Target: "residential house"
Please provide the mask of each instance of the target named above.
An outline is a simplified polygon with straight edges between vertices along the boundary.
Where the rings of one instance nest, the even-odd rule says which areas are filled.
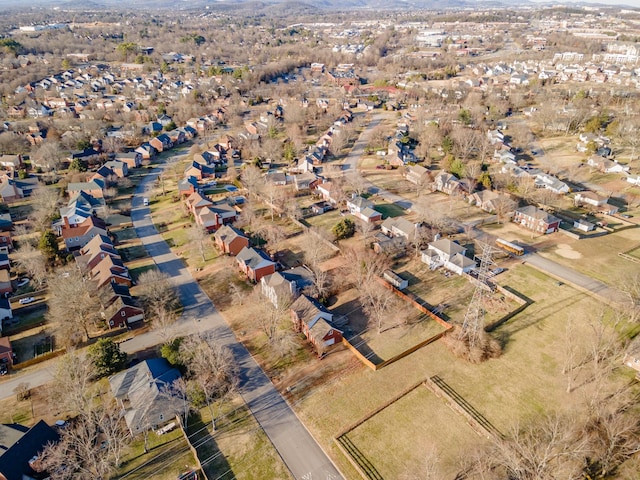
[[[300,266],[284,271],[275,273],[262,277],[260,281],[262,294],[277,308],[284,306],[296,300],[302,291],[306,288],[314,285],[315,279],[315,275],[311,270],[304,266]]]
[[[344,195],[344,193],[340,187],[336,186],[334,182],[328,181],[324,181],[324,182],[316,186],[316,191],[322,196],[323,200],[328,202],[334,205],[338,204]]]
[[[490,213],[494,213],[500,210],[502,205],[506,205],[506,202],[512,202],[509,196],[500,192],[489,190],[482,190],[469,196],[469,203],[475,205],[484,211]],[[513,202],[514,206],[515,202]]]
[[[640,175],[631,175],[633,176],[629,176],[626,178],[627,182],[633,185],[637,185],[640,186]]]
[[[603,173],[628,173],[631,168],[627,165],[621,164],[614,160],[610,160],[598,155],[591,155],[587,160],[587,165],[597,169]]]
[[[149,159],[153,158],[156,155],[157,151],[155,147],[149,143],[144,143],[133,151],[140,154],[142,158],[142,160]]]
[[[112,303],[101,312],[101,316],[105,319],[110,328],[124,328],[134,323],[144,321],[144,310],[138,306],[132,298],[123,296],[117,296]]]
[[[143,361],[130,368],[110,377],[109,382],[111,392],[124,413],[124,418],[132,436],[136,435],[147,430],[155,429],[175,419],[174,401],[165,392],[169,389],[173,382],[180,378],[180,373],[163,358],[155,358]]]
[[[200,191],[200,186],[199,186],[197,178],[191,175],[187,176],[189,177],[184,178],[178,182],[178,191],[181,197],[188,196],[192,194]]]
[[[547,234],[552,233],[558,230],[561,220],[558,218],[544,211],[533,206],[527,206],[516,209],[513,220],[516,223],[528,229],[541,234]]]
[[[612,215],[618,212],[618,208],[609,203],[609,198],[592,191],[585,191],[583,192],[578,192],[574,197],[574,203],[579,206],[586,206],[600,213]]]
[[[0,253],[0,270],[3,270],[10,271],[10,259],[8,254],[6,253]]]
[[[236,209],[226,203],[217,203],[212,205],[196,210],[195,219],[196,224],[205,229],[209,233],[218,230],[222,225],[234,222],[237,218],[238,213]]]
[[[401,256],[405,254],[406,244],[406,238],[403,236],[399,236],[391,237],[381,232],[375,233],[373,244],[373,249],[376,253],[380,253],[391,256]]]
[[[402,217],[390,217],[385,219],[381,226],[382,233],[389,237],[401,237],[408,241],[412,239],[419,224],[415,224]]]
[[[239,268],[248,279],[254,282],[258,282],[265,276],[275,272],[276,263],[271,260],[267,254],[260,250],[250,247],[245,247],[236,255],[236,261]]]
[[[429,266],[431,270],[441,267],[443,267],[459,275],[463,273],[467,273],[471,270],[476,267],[476,262],[472,259],[466,256],[466,249],[457,243],[447,239],[441,239],[428,244],[428,249],[421,252],[421,261]]]
[[[99,152],[92,148],[88,148],[81,150],[71,151],[69,156],[67,159],[68,162],[72,162],[76,159],[88,163],[97,161],[99,157]]]
[[[426,168],[420,165],[414,165],[407,168],[405,176],[406,180],[418,186],[424,186],[431,181],[430,171]]]
[[[90,195],[95,198],[104,198],[104,184],[101,180],[94,179],[87,182],[69,183],[67,187],[67,191],[70,197],[73,197],[78,194],[82,192],[86,193]]]
[[[108,255],[114,258],[121,258],[118,252],[111,241],[111,239],[103,235],[97,235],[90,240],[87,244],[80,249],[75,257],[79,269],[84,273],[88,272],[94,269],[96,266],[104,257]]]
[[[25,193],[20,182],[6,176],[0,179],[0,196],[5,203],[10,203],[25,197]]]
[[[77,225],[81,223],[91,216],[97,215],[98,211],[101,211],[105,200],[96,198],[84,192],[83,191],[71,198],[67,206],[59,209],[61,218],[52,224],[55,232],[59,236],[63,234],[61,230],[67,221],[70,225]]]
[[[115,161],[121,162],[127,164],[128,170],[133,168],[137,168],[141,166],[143,158],[143,154],[138,151],[133,151],[131,152],[121,153],[117,153],[114,158]]]
[[[108,233],[106,223],[98,217],[94,216],[90,216],[80,223],[72,226],[68,221],[68,217],[64,219],[64,224],[61,229],[61,235],[64,241],[66,248],[69,252],[82,248],[93,238],[97,236],[103,236],[107,237]]]
[[[2,331],[2,320],[13,319],[13,314],[12,310],[11,305],[8,299],[0,296],[0,335]]]
[[[544,188],[556,194],[565,194],[570,191],[570,187],[565,183],[561,181],[557,178],[555,176],[538,171],[535,176],[534,184],[536,188]]]
[[[6,337],[0,337],[0,364],[5,364],[9,370],[12,367],[14,362],[15,356],[9,337],[5,336]],[[4,442],[0,436],[0,457],[2,454],[2,445]],[[7,302],[9,301],[6,299],[1,299]],[[1,334],[1,327],[0,332]]]
[[[11,293],[14,291],[12,283],[10,277],[10,269],[0,268],[0,293],[5,293],[3,294]],[[0,254],[1,258],[4,254]]]
[[[194,215],[195,218],[198,214],[198,211],[202,209],[207,208],[213,205],[213,202],[207,197],[203,195],[198,192],[194,192],[184,201],[190,214]]]
[[[320,181],[320,178],[314,173],[310,171],[298,174],[293,176],[293,179],[296,191],[310,190],[316,187]]]
[[[2,154],[0,157],[0,166],[6,169],[16,170],[20,168],[22,164],[22,155],[12,155]]]
[[[0,478],[4,480],[30,480],[44,478],[49,478],[47,473],[38,468],[38,460],[45,449],[48,445],[57,443],[60,439],[58,432],[47,424],[44,420],[40,421],[30,428],[17,424],[6,424],[0,425],[0,474]]]
[[[109,283],[113,282],[121,285],[132,286],[132,281],[129,275],[128,270],[120,258],[109,256],[111,255],[107,255],[100,259],[100,260],[90,272],[90,278],[95,284],[97,291]]]
[[[219,250],[224,253],[236,256],[244,249],[249,247],[249,238],[240,231],[228,225],[222,225],[216,232],[214,235],[214,241]]]
[[[9,253],[13,248],[12,234],[13,228],[13,223],[10,212],[4,214],[0,214],[0,252],[5,253]]]
[[[445,193],[449,195],[457,193],[462,190],[462,186],[459,180],[455,176],[444,171],[440,171],[436,176],[434,180],[433,188],[438,191]]]
[[[122,178],[128,176],[128,168],[129,170],[128,164],[119,160],[113,160],[105,163],[104,166],[112,171],[118,178]]]
[[[287,182],[286,174],[283,172],[276,171],[272,172],[268,172],[265,176],[265,180],[270,183],[276,186],[286,186]]]
[[[342,341],[342,334],[344,333],[333,326],[333,315],[317,302],[311,298],[305,295],[301,295],[290,307],[292,321],[296,331],[304,333],[307,338],[314,346],[319,356],[323,355],[329,347]]]
[[[173,146],[171,139],[166,133],[163,133],[154,138],[149,141],[149,144],[158,152],[162,152],[171,149]]]
[[[167,132],[167,136],[169,137],[171,142],[173,146],[178,145],[184,143],[186,139],[186,135],[184,130],[176,129]]]
[[[103,309],[105,309],[115,302],[118,298],[122,297],[126,299],[132,299],[129,288],[125,285],[121,285],[114,282],[112,282],[105,285],[99,290],[98,289],[97,297]]]
[[[357,218],[367,223],[373,223],[382,219],[382,214],[374,209],[374,203],[360,196],[356,196],[346,201],[348,202],[346,204],[349,212]]]
[[[204,165],[194,161],[184,169],[184,177],[192,176],[200,181],[204,178],[215,177],[215,168],[207,165]]]
[[[100,182],[106,186],[110,185],[112,181],[116,176],[115,172],[105,165],[103,165],[91,176],[89,180],[96,180]]]

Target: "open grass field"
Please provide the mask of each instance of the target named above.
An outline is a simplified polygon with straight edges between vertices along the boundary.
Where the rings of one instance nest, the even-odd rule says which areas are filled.
[[[429,453],[437,458],[440,478],[453,479],[460,470],[459,459],[456,452],[464,451],[471,452],[480,444],[484,444],[488,441],[474,432],[464,419],[452,410],[439,398],[424,386],[420,386],[364,423],[346,435],[363,455],[371,461],[382,478],[424,478],[426,457]],[[370,439],[380,439],[373,443]]]
[[[618,231],[608,235],[580,240],[574,240],[554,233],[555,245],[551,245],[540,252],[544,256],[564,265],[597,279],[609,285],[616,287],[620,286],[626,276],[638,270],[639,265],[618,255],[618,253],[627,251],[631,246],[640,244],[640,229],[632,228]]]
[[[431,344],[409,356],[377,372],[363,368],[346,371],[337,382],[319,386],[312,393],[301,400],[298,409],[303,420],[337,460],[340,467],[349,478],[358,478],[352,468],[333,444],[333,436],[407,387],[427,377],[439,375],[502,432],[506,432],[516,423],[545,411],[571,409],[583,399],[583,390],[579,388],[566,394],[566,379],[561,372],[564,359],[566,323],[569,318],[576,319],[576,338],[587,343],[591,337],[587,320],[600,314],[610,317],[610,310],[592,298],[567,286],[558,287],[552,279],[524,265],[519,264],[500,276],[499,282],[512,288],[533,300],[533,304],[497,329],[491,334],[503,344],[503,353],[501,357],[479,365],[471,365],[455,358],[440,341]],[[446,428],[433,422],[424,422],[421,434],[424,438],[433,438],[438,451],[444,448],[443,431],[448,436],[476,439],[464,422],[448,424]],[[389,436],[397,435],[395,419],[379,423],[379,433],[367,437],[367,449],[373,452],[382,452]],[[419,442],[409,442],[411,451],[395,452],[395,457],[407,458],[417,453],[424,457],[426,450]],[[466,451],[463,443],[455,446],[450,458],[463,456]],[[400,467],[392,467],[385,478],[400,478]],[[429,402],[418,405],[429,412]],[[329,403],[333,406],[329,411],[321,406]],[[449,464],[456,465],[452,459]]]

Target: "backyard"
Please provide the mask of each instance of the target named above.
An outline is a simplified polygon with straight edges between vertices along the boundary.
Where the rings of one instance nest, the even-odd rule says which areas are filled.
[[[534,301],[528,308],[505,323],[492,333],[502,344],[504,353],[498,358],[475,366],[454,358],[441,341],[430,344],[407,357],[376,372],[364,368],[345,371],[338,386],[332,383],[318,387],[301,399],[298,409],[303,420],[338,459],[339,466],[346,473],[356,474],[333,443],[333,436],[407,387],[430,376],[439,375],[466,400],[480,411],[500,432],[507,432],[517,422],[549,410],[570,410],[582,401],[582,390],[578,388],[566,394],[566,377],[561,373],[566,351],[564,345],[567,317],[579,319],[575,324],[576,337],[587,344],[593,336],[587,321],[601,314],[606,318],[611,317],[611,311],[592,298],[567,286],[557,287],[554,280],[526,266],[519,264],[504,274],[500,281]],[[447,438],[443,438],[442,431],[453,438],[468,437],[469,428],[464,421],[449,423],[445,429],[436,422],[424,421],[420,438],[432,439],[438,452],[446,451],[447,459],[443,467],[453,466],[466,450],[463,442],[447,451]],[[397,422],[403,423],[403,409],[391,409],[385,414],[392,417],[383,422],[374,419],[380,434],[368,436],[366,450],[373,454],[384,450],[389,437],[406,430],[396,427]],[[399,478],[406,468],[381,455],[375,468],[385,469],[385,478]],[[405,443],[406,451],[398,447],[393,457],[405,458],[415,455],[417,442]],[[418,403],[414,408],[428,412],[431,398],[422,403],[421,394],[408,399]],[[430,444],[416,450],[424,457]],[[334,407],[330,411],[320,407],[328,402]]]

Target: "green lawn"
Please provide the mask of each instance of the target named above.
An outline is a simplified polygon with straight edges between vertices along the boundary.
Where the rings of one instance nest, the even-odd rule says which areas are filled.
[[[383,215],[383,218],[393,217],[397,217],[402,216],[406,214],[406,210],[395,204],[385,203],[379,203],[381,204],[376,204],[374,208]]]

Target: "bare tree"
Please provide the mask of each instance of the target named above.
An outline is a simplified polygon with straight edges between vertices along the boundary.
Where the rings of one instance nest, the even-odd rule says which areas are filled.
[[[248,165],[242,170],[240,178],[243,186],[246,190],[248,195],[251,197],[255,197],[261,192],[265,185],[264,178],[259,168],[253,165]]]
[[[345,248],[342,253],[346,260],[345,264],[346,273],[352,280],[356,288],[361,291],[368,285],[376,283],[376,278],[381,276],[384,271],[390,267],[390,261],[387,256],[359,248]]]
[[[175,309],[178,300],[175,289],[169,276],[157,269],[153,269],[142,273],[138,280],[138,287],[139,295],[142,299],[146,309],[152,312],[161,307],[171,310]]]
[[[63,157],[63,154],[61,146],[59,142],[47,139],[38,147],[32,151],[31,157],[35,162],[37,164],[42,166],[48,170],[57,170],[61,165]]]
[[[94,282],[84,279],[78,269],[73,269],[64,277],[52,276],[48,282],[49,287],[48,308],[47,319],[56,324],[56,328],[59,333],[58,337],[68,345],[76,345],[83,341],[91,338],[89,329],[96,328],[102,321],[96,310],[95,301],[92,297],[95,291]]]
[[[95,366],[88,357],[72,351],[59,359],[54,370],[53,380],[49,386],[49,394],[50,402],[62,411],[90,418],[95,407],[93,400],[96,390],[91,383],[96,374]]]
[[[502,195],[493,201],[494,210],[498,221],[498,223],[502,223],[508,218],[510,214],[514,212],[517,207],[517,203],[513,200],[509,198],[504,195]]]
[[[29,242],[21,242],[20,246],[15,253],[14,261],[19,269],[25,271],[33,283],[35,288],[39,289],[46,283],[47,275],[47,269],[46,261],[40,250],[39,250]]]
[[[202,227],[198,225],[193,225],[189,231],[189,238],[191,242],[195,244],[200,255],[202,262],[206,262],[206,244],[209,239],[209,236],[206,230]]]
[[[47,229],[51,228],[51,222],[55,215],[56,215],[60,199],[60,194],[58,189],[53,187],[40,187],[33,192],[31,199],[33,209],[30,214],[30,219],[33,223],[36,229],[41,232]]]
[[[239,375],[236,364],[230,351],[214,338],[213,334],[202,334],[186,338],[180,345],[180,350],[185,359],[191,376],[201,389],[212,417],[212,427],[215,432],[218,416],[212,407],[212,402],[216,401],[219,405],[236,395],[239,379]]]
[[[542,415],[532,422],[521,428],[516,426],[505,440],[496,440],[491,457],[493,461],[492,468],[497,468],[503,471],[507,478],[512,478],[522,480],[553,480],[558,478],[579,480],[582,476],[582,459],[587,450],[585,439],[576,438],[572,427],[574,420],[556,414]]]

